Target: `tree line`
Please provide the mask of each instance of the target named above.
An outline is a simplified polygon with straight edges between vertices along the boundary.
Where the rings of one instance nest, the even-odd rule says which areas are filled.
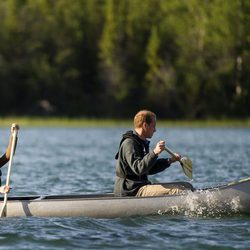
[[[218,118],[249,118],[250,94],[250,1],[245,0],[114,0],[0,0],[0,23],[0,112],[2,116],[11,115],[44,115],[100,117],[115,117],[122,118],[130,116],[139,109],[148,108],[154,111],[162,118],[187,119]]]

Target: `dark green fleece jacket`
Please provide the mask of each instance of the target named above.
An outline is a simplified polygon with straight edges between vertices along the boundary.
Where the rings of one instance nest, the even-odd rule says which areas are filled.
[[[147,140],[145,141],[141,139],[132,131],[128,131],[123,135],[118,152],[116,156],[117,161],[116,166],[116,178],[115,183],[114,192],[116,196],[135,196],[139,188],[143,186],[151,183],[148,179],[148,175],[152,175],[162,171],[169,167],[171,163],[169,158],[163,159],[158,159],[158,157],[153,151],[149,151],[149,141]]]

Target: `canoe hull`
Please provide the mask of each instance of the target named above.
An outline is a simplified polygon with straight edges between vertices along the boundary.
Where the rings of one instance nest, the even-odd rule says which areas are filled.
[[[193,192],[189,191],[182,195],[175,195],[156,197],[114,197],[113,194],[85,195],[80,195],[32,197],[10,197],[7,204],[7,217],[22,217],[27,216],[50,217],[76,217],[80,216],[98,218],[110,218],[134,216],[141,215],[139,216],[162,214],[206,215],[211,216],[215,215],[232,214],[250,214],[250,178],[224,186],[201,190],[197,190]],[[0,201],[0,206],[2,205],[2,201]]]

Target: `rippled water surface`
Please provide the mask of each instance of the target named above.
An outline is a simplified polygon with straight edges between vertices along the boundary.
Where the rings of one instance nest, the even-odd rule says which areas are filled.
[[[209,217],[205,215],[195,216],[178,216],[161,215],[155,216],[109,219],[75,218],[5,218],[0,220],[0,249],[141,249],[250,249],[250,216],[223,216]],[[121,136],[128,128],[27,128],[20,130],[17,151],[14,159],[11,178],[12,196],[21,195],[71,194],[108,192],[112,191],[115,172],[114,166],[115,162],[114,158]],[[231,129],[221,128],[205,129],[183,128],[159,128],[151,141],[151,147],[160,139],[167,140],[168,146],[173,150],[190,157],[193,161],[194,179],[191,183],[197,188],[212,186],[250,177],[250,129]],[[165,171],[150,178],[154,182],[188,181],[177,163]],[[9,130],[0,129],[0,149],[3,154],[7,144]],[[7,166],[3,170],[3,183],[5,180]],[[168,156],[164,152],[162,156]]]

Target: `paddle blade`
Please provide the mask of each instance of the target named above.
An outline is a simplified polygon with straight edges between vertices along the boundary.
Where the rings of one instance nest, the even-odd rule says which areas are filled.
[[[182,159],[181,157],[180,163],[181,161],[181,165],[183,169],[183,171],[188,178],[191,179],[192,179],[192,161],[187,157],[183,157]]]

